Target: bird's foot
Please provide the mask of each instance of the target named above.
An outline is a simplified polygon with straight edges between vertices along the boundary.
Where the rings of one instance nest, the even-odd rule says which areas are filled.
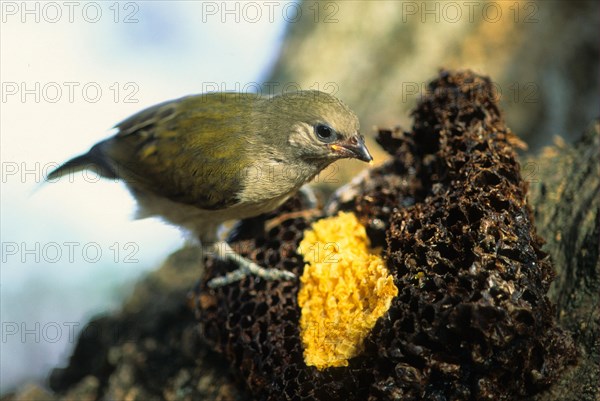
[[[216,288],[224,286],[240,280],[252,274],[266,280],[292,280],[296,278],[295,274],[289,271],[272,268],[267,269],[262,267],[248,259],[243,257],[234,251],[229,244],[224,241],[215,244],[217,256],[221,259],[234,261],[239,267],[239,268],[222,276],[211,279],[207,284],[209,288]]]

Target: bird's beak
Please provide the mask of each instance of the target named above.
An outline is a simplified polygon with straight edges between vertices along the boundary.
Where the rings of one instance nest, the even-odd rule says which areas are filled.
[[[371,162],[373,159],[366,146],[364,142],[364,138],[360,135],[356,135],[346,141],[331,145],[331,148],[335,154],[341,157],[346,158],[355,158],[365,162]]]

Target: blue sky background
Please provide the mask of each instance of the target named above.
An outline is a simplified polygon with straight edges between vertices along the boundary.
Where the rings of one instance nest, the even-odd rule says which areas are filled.
[[[270,19],[267,9],[239,11],[240,20],[195,1],[77,2],[71,10],[60,1],[54,9],[41,2],[27,2],[28,12],[22,8],[25,3],[4,1],[2,5],[2,22],[0,34],[2,97],[0,105],[0,151],[2,170],[0,225],[2,256],[0,275],[1,338],[0,392],[4,393],[24,381],[44,378],[52,367],[65,362],[74,344],[71,333],[78,334],[91,316],[117,307],[131,289],[133,281],[146,271],[157,267],[168,254],[184,244],[179,231],[152,219],[131,221],[136,206],[122,184],[81,175],[52,184],[42,182],[44,174],[70,157],[86,151],[91,145],[109,135],[113,125],[133,113],[158,102],[211,88],[213,82],[232,90],[249,82],[261,82],[276,58],[286,26],[282,11],[287,3],[282,1]],[[221,2],[207,2],[220,7]]]

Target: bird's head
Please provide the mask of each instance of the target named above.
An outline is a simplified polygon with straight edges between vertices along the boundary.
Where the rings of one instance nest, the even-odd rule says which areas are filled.
[[[282,125],[281,129],[287,131],[287,136],[280,139],[285,140],[291,157],[307,163],[313,163],[324,166],[343,158],[352,158],[368,162],[373,160],[364,142],[364,137],[360,134],[358,118],[347,106],[334,96],[318,91],[300,91],[295,93],[283,94],[270,99],[272,111],[281,118]]]

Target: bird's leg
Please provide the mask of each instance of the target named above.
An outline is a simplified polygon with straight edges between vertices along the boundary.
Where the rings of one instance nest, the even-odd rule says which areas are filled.
[[[319,203],[316,195],[313,189],[308,185],[303,185],[299,190],[299,191],[305,198],[309,205],[308,205],[310,209],[314,209],[318,207],[318,203]]]
[[[273,218],[266,221],[265,224],[265,231],[268,232],[272,229],[280,225],[284,222],[291,219],[300,218],[304,218],[309,219],[315,216],[319,216],[323,212],[319,209],[308,209],[295,212],[291,212],[285,213]]]
[[[234,261],[239,267],[239,268],[222,276],[211,279],[208,283],[209,288],[216,288],[224,286],[240,280],[251,274],[262,278],[266,280],[291,280],[296,278],[295,274],[291,272],[274,268],[264,268],[235,252],[226,241],[221,241],[214,244],[216,255],[221,259]]]
[[[294,212],[284,213],[266,221],[265,224],[265,231],[268,232],[273,228],[278,226],[285,221],[291,219],[304,217],[304,218],[308,219],[322,214],[316,194],[310,186],[305,185],[300,188],[299,192],[303,195],[308,205],[306,209]]]
[[[264,268],[234,251],[226,241],[218,241],[208,248],[213,248],[216,254],[220,259],[234,261],[239,267],[239,268],[222,276],[211,279],[208,283],[209,288],[216,288],[224,286],[240,280],[251,274],[267,280],[291,280],[296,278],[295,274],[291,272],[274,268]],[[273,227],[289,219],[300,217],[304,217],[309,218],[322,212],[317,208],[318,204],[317,198],[311,187],[304,185],[298,190],[304,197],[309,206],[308,210],[286,213],[269,220],[265,224],[265,228],[267,232]]]

